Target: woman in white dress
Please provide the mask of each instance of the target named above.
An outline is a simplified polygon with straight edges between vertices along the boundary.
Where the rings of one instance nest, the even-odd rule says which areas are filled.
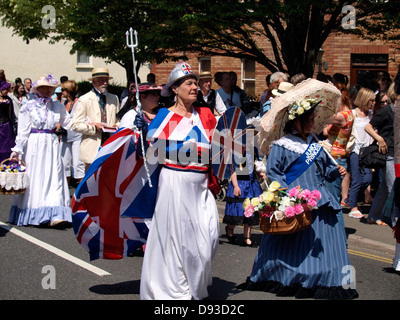
[[[146,247],[142,269],[140,293],[141,299],[147,300],[174,299],[202,299],[208,296],[207,287],[212,283],[211,263],[217,249],[219,236],[219,222],[218,213],[214,197],[208,187],[209,158],[201,157],[201,153],[210,146],[212,132],[216,124],[215,118],[208,108],[192,107],[197,98],[197,77],[186,63],[176,65],[169,78],[169,83],[163,88],[162,96],[173,94],[177,97],[175,104],[168,109],[160,109],[148,128],[148,136],[150,140],[156,138],[158,143],[163,140],[165,148],[166,159],[160,172],[156,205]],[[178,138],[179,132],[172,129],[176,124],[190,131],[182,140]],[[192,151],[189,162],[181,161],[179,151],[183,149]],[[192,131],[206,133],[202,136],[201,143],[198,139],[186,139]],[[154,131],[163,133],[157,137]],[[186,161],[189,159],[184,151]],[[199,161],[200,157],[206,161]]]
[[[18,134],[16,138],[16,144],[10,157],[14,159],[21,158],[26,163],[29,180],[29,184],[24,194],[15,194],[9,217],[9,222],[18,225],[46,225],[60,227],[72,222],[72,214],[70,206],[70,195],[62,162],[58,137],[54,132],[58,122],[65,128],[69,130],[71,119],[65,108],[61,103],[50,99],[59,82],[50,74],[42,77],[32,85],[35,94],[34,99],[27,101],[20,110],[18,125]]]

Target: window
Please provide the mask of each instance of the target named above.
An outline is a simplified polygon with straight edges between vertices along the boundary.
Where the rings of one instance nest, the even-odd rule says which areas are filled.
[[[362,82],[369,79],[375,79],[379,72],[383,71],[386,72],[388,71],[388,54],[351,54],[351,75],[350,84],[356,84]]]
[[[207,57],[203,58],[199,58],[199,72],[203,72],[207,71],[211,72],[211,59],[210,57]]]
[[[254,97],[255,95],[255,61],[253,60],[243,59],[242,62],[242,87],[247,94]]]
[[[86,52],[77,52],[77,67],[92,67],[92,60],[90,56],[88,56]]]

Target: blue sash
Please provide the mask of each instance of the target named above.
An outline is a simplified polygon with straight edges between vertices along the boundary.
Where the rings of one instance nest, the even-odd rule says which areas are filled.
[[[295,161],[288,167],[285,173],[286,177],[286,182],[288,186],[291,183],[304,173],[311,165],[320,153],[322,150],[322,146],[313,138],[306,151]]]

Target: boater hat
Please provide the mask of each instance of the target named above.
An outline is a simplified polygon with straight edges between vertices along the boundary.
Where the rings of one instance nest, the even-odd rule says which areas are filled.
[[[199,80],[199,75],[194,73],[191,68],[189,64],[184,62],[185,63],[180,63],[176,64],[174,68],[171,72],[168,80],[169,82],[164,86],[162,90],[161,95],[165,97],[170,95],[171,93],[169,89],[176,81],[183,79],[187,77],[192,77],[192,76],[196,77],[197,80]]]
[[[275,96],[279,96],[285,93],[291,89],[293,88],[293,84],[292,84],[288,82],[281,82],[278,87],[278,89],[274,89],[272,90],[272,94]]]
[[[199,79],[211,79],[212,77],[211,72],[207,71],[203,71],[205,72],[201,72],[199,76]]]
[[[94,78],[103,77],[107,77],[109,79],[113,79],[113,77],[109,76],[109,70],[106,68],[95,68],[93,69],[92,70],[92,75],[88,80],[90,81],[94,79]]]

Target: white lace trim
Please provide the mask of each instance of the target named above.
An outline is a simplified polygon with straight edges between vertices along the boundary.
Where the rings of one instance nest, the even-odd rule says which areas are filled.
[[[0,184],[1,188],[5,188],[8,191],[12,190],[11,189],[15,190],[19,190],[26,189],[28,185],[28,176],[26,172],[11,173],[5,172],[0,172]]]
[[[275,144],[279,146],[283,147],[288,150],[292,151],[299,154],[303,154],[306,150],[308,146],[308,144],[304,142],[304,140],[297,136],[292,134],[286,134],[286,135],[280,138],[280,139],[273,142],[272,145]]]

